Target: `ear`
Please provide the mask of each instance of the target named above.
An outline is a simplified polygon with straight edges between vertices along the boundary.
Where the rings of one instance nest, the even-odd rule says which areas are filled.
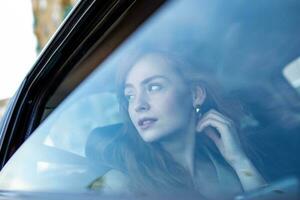
[[[206,98],[206,92],[205,88],[202,87],[198,85],[196,86],[195,86],[192,92],[193,98],[193,106],[194,108],[199,105],[201,106],[204,102]]]

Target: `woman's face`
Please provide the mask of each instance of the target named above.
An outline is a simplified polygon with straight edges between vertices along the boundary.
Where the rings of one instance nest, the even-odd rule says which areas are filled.
[[[156,141],[176,133],[184,133],[190,123],[193,111],[193,104],[190,89],[178,73],[167,60],[160,56],[148,56],[139,60],[131,69],[126,77],[125,84],[124,94],[128,101],[128,112],[131,120],[140,135],[145,142],[151,142]]]

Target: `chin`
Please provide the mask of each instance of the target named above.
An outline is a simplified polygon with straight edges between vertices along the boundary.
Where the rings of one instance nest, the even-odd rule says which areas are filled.
[[[152,131],[143,131],[141,134],[141,136],[144,142],[149,143],[155,142],[159,140],[160,136],[156,133]]]
[[[160,132],[149,130],[147,131],[142,131],[141,134],[140,134],[144,142],[148,143],[157,142],[161,140],[166,134],[164,134]]]

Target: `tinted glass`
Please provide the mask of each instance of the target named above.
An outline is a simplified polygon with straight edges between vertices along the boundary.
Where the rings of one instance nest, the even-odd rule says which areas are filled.
[[[298,133],[300,127],[299,102],[299,78],[300,26],[299,2],[295,1],[254,1],[250,2],[238,1],[174,1],[167,3],[145,23],[117,50],[83,82],[43,123],[10,160],[1,173],[0,188],[7,189],[36,190],[79,190],[98,191],[103,194],[133,194],[137,195],[187,193],[210,199],[224,199],[242,195],[246,198],[257,197],[273,199],[280,198],[297,198],[300,163],[298,156],[300,137]]]

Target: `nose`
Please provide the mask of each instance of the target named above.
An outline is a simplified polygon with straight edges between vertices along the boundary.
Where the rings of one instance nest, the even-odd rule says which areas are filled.
[[[135,105],[136,103],[135,107],[135,111],[138,112],[144,112],[149,110],[150,108],[150,106],[147,100],[147,99],[146,95],[142,94],[136,99]]]

